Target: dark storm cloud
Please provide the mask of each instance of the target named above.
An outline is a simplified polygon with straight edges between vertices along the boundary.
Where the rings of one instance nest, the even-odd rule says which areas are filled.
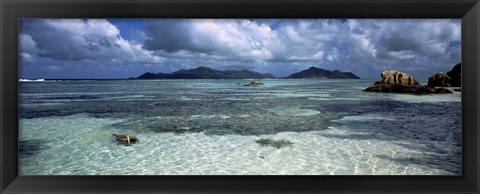
[[[357,28],[354,28],[353,30],[352,28],[352,32],[353,34],[362,35],[364,34],[363,31]]]
[[[163,50],[169,52],[176,52],[182,50],[197,50],[198,46],[194,45],[192,38],[190,34],[190,30],[187,22],[183,20],[160,20],[158,21],[149,21],[147,25],[147,34],[145,35],[149,38],[143,43],[143,48],[149,50]],[[199,49],[202,50],[207,50],[205,49]]]
[[[444,23],[439,23],[442,21],[428,21],[423,23],[412,21],[408,22],[402,22],[395,26],[393,24],[384,26],[386,27],[390,27],[380,34],[375,46],[378,48],[380,57],[385,57],[394,59],[398,57],[391,53],[401,53],[420,56],[432,56],[445,53],[447,46],[451,41],[457,41],[459,34],[454,34],[452,30],[454,30]],[[434,26],[434,23],[440,24]]]
[[[394,34],[388,36],[382,37],[379,41],[382,43],[377,46],[382,46],[387,51],[397,51],[414,50],[412,49],[418,50],[422,43],[421,42],[417,42],[406,37],[400,35],[396,35]]]
[[[21,23],[21,32],[31,37],[33,41],[35,41],[38,50],[43,51],[38,53],[38,56],[43,57],[65,60],[80,60],[86,58],[90,58],[94,57],[95,53],[101,49],[97,39],[103,39],[106,41],[105,37],[94,38],[95,34],[85,33],[85,35],[78,37],[74,35],[74,30],[82,30],[80,29],[76,29],[74,23],[69,22],[62,25],[56,25],[60,23],[53,23],[49,20],[27,20]],[[68,29],[69,27],[73,28]]]

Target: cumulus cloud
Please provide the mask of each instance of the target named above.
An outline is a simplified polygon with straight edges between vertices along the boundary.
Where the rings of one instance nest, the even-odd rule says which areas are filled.
[[[49,61],[49,65],[56,64],[61,67],[61,61],[69,61],[79,66],[84,65],[93,68],[97,65],[119,71],[130,72],[130,76],[138,76],[139,71],[169,72],[184,68],[192,68],[200,66],[206,66],[218,69],[246,69],[272,73],[278,76],[285,76],[312,66],[333,70],[350,71],[362,77],[378,77],[378,72],[387,69],[401,70],[413,75],[425,77],[434,72],[447,71],[455,64],[460,62],[461,40],[460,20],[439,19],[425,20],[410,19],[378,20],[354,19],[343,20],[335,19],[306,20],[288,19],[283,20],[267,19],[190,19],[160,19],[158,20],[145,20],[145,28],[136,28],[134,33],[139,35],[125,40],[118,28],[107,20],[27,20],[21,22],[20,49],[20,57],[27,65],[34,61]]]
[[[160,20],[148,22],[147,30],[147,34],[150,38],[146,40],[143,48],[155,51],[164,51],[170,53],[185,51],[193,53],[204,53],[215,57],[219,56],[228,57],[242,57],[252,59],[268,60],[273,58],[278,49],[274,47],[282,45],[276,37],[276,32],[272,31],[268,25],[260,24],[246,20]]]
[[[142,49],[142,45],[133,43],[121,37],[118,28],[110,23],[106,20],[56,19],[36,19],[32,20],[21,20],[19,43],[21,53],[20,58],[32,63],[34,59],[37,64],[47,64],[45,69],[56,70],[62,69],[58,67],[53,68],[55,63],[60,63],[78,64],[79,66],[98,65],[91,69],[96,71],[100,68],[109,69],[113,69],[118,65],[126,65],[129,63],[138,63],[142,64],[149,63],[159,63],[165,60],[159,56],[155,56],[152,52]]]
[[[420,56],[434,56],[444,54],[451,41],[460,41],[460,30],[459,25],[445,20],[423,20],[417,21],[413,20],[388,21],[388,20],[376,25],[385,26],[378,35],[373,35],[374,32],[370,31],[370,36],[375,37],[375,46],[382,52],[384,57],[393,57],[395,60],[404,56],[397,53],[403,53],[406,55],[414,54]]]
[[[36,53],[37,51],[37,43],[33,40],[31,36],[27,34],[20,34],[19,37],[20,45],[20,50],[23,52],[32,53]]]

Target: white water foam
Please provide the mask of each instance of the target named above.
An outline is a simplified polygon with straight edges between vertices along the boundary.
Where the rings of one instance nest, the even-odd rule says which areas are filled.
[[[455,92],[451,94],[439,94],[421,95],[401,94],[396,94],[384,95],[394,100],[407,102],[412,103],[433,102],[461,102],[461,93],[459,92]]]

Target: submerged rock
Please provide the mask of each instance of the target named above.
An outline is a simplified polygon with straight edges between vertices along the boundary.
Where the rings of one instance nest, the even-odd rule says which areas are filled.
[[[253,81],[247,84],[244,84],[244,86],[256,86],[263,85],[263,83],[259,81]]]
[[[398,93],[419,94],[441,94],[452,93],[451,91],[445,88],[435,88],[427,86],[418,86],[420,85],[407,86],[396,84],[378,84],[369,87],[362,91],[371,92],[394,93]]]
[[[140,140],[134,136],[128,136],[130,138],[128,138],[127,139],[127,135],[112,134],[112,135],[116,140],[117,142],[123,144],[136,143]]]
[[[428,78],[428,86],[433,87],[451,87],[451,84],[452,80],[448,75],[441,73],[436,73],[432,75]]]
[[[277,149],[279,149],[285,147],[289,147],[293,146],[294,143],[290,141],[286,140],[280,140],[264,139],[260,139],[255,142],[262,146],[268,146],[273,147]]]
[[[47,145],[48,141],[47,140],[33,139],[31,140],[25,140],[19,141],[19,157],[21,157],[21,158],[30,156],[34,155],[47,148],[48,147]]]

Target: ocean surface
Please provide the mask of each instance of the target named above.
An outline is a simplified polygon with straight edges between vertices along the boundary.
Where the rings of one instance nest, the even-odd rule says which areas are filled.
[[[25,175],[461,175],[461,93],[428,95],[422,96],[402,94],[368,93],[362,91],[376,80],[262,80],[264,86],[252,87],[243,86],[248,80],[104,80],[20,82],[19,113],[19,175]],[[133,135],[140,139],[139,143],[128,146],[116,143],[112,133]]]

